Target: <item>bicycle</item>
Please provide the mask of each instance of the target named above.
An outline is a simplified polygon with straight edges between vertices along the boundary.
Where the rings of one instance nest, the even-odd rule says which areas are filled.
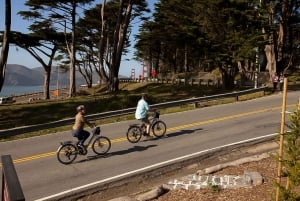
[[[150,131],[152,131],[153,135],[159,138],[160,138],[165,135],[167,129],[166,124],[165,122],[159,119],[160,114],[159,111],[154,110],[152,115],[152,119],[151,117],[149,118],[150,124]],[[146,132],[146,127],[145,123],[141,123],[141,124],[130,124],[126,134],[128,142],[135,143],[139,142],[143,134],[144,136]]]
[[[103,155],[107,153],[110,150],[111,146],[111,142],[109,138],[104,136],[100,136],[101,131],[99,126],[93,128],[91,132],[92,136],[88,142],[87,145],[81,146],[79,145],[79,141],[76,142],[72,141],[68,141],[62,142],[57,151],[57,158],[60,163],[65,164],[69,164],[73,162],[77,157],[77,155],[86,155],[88,152],[87,148],[91,145],[93,152],[97,154],[98,155]]]

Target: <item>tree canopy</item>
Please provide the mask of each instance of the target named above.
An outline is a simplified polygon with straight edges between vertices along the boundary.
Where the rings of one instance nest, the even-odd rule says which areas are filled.
[[[187,1],[179,0],[174,1],[166,0],[162,0],[155,4],[155,9],[152,21],[144,22],[137,37],[138,41],[136,45],[136,57],[149,63],[151,67],[161,74],[172,73],[177,73],[198,72],[202,70],[209,71],[217,68],[221,72],[223,83],[223,87],[228,88],[233,87],[234,79],[239,72],[242,77],[251,79],[258,70],[269,70],[270,74],[283,71],[290,67],[298,65],[297,59],[295,59],[295,52],[299,51],[297,36],[299,27],[299,14],[298,3],[294,1],[252,1],[234,0],[230,1],[220,0],[213,0],[209,1],[201,0],[191,0]],[[275,50],[269,53],[268,49]]]
[[[253,0],[249,1],[241,0],[210,0],[159,0],[155,5],[152,16],[144,17],[144,14],[150,11],[145,0],[103,0],[98,5],[92,0],[62,0],[56,1],[26,0],[26,6],[30,7],[29,11],[20,11],[19,14],[32,22],[29,27],[31,33],[27,34],[16,31],[12,33],[13,42],[26,50],[41,63],[45,70],[45,98],[49,98],[48,86],[51,67],[55,61],[70,71],[70,86],[69,97],[74,96],[76,91],[75,84],[75,72],[80,72],[85,78],[89,87],[93,84],[93,74],[97,73],[101,82],[106,83],[108,91],[117,92],[119,83],[119,72],[122,55],[126,54],[131,42],[129,38],[131,33],[133,20],[139,18],[142,22],[139,31],[136,35],[135,52],[135,59],[149,65],[149,74],[154,69],[161,78],[168,75],[181,74],[187,75],[203,71],[209,72],[216,69],[220,72],[224,88],[232,88],[235,78],[238,74],[244,79],[253,79],[255,74],[259,71],[267,71],[271,74],[295,69],[299,64],[299,5],[298,1],[289,0],[279,1]],[[41,59],[43,54],[47,55],[48,61]],[[83,9],[83,13],[79,15],[78,8]]]

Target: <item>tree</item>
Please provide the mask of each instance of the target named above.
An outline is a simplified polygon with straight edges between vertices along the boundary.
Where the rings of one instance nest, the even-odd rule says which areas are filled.
[[[11,20],[11,2],[10,0],[6,0],[5,3],[5,28],[3,36],[2,48],[0,58],[0,93],[1,91],[4,83],[5,77],[5,73],[8,55],[9,49],[10,38]]]
[[[143,0],[125,0],[113,1],[109,2],[110,8],[116,8],[115,16],[116,15],[115,23],[110,25],[114,26],[113,27],[113,32],[111,36],[109,34],[110,27],[108,27],[109,22],[106,22],[106,20],[112,20],[107,17],[107,9],[106,2],[107,1],[103,0],[101,11],[101,29],[99,45],[99,63],[100,71],[106,79],[108,90],[111,92],[117,92],[119,89],[119,79],[118,77],[121,60],[122,55],[124,50],[124,46],[128,40],[130,27],[130,22],[137,17],[141,17],[143,12],[148,12],[147,3]],[[106,65],[107,67],[108,71],[106,75],[104,69]]]
[[[268,69],[270,73],[270,78],[274,73],[283,72],[290,68],[295,67],[297,63],[299,63],[298,59],[299,45],[299,21],[300,23],[299,14],[299,2],[291,0],[285,0],[281,1],[263,1],[261,6],[269,10],[269,23],[270,31],[266,35],[269,41],[269,44],[267,44],[265,49],[268,61]]]
[[[45,72],[50,74],[52,62],[56,52],[59,49],[65,49],[69,56],[70,83],[69,88],[69,98],[76,95],[75,71],[76,59],[76,42],[75,44],[76,31],[75,27],[76,21],[76,9],[78,5],[84,5],[94,0],[65,0],[53,1],[31,0],[26,1],[26,5],[30,7],[30,11],[24,11],[19,13],[28,19],[33,19],[34,21],[33,25],[31,26],[31,30],[36,34],[42,33],[43,35],[47,35],[49,29],[51,34],[60,30],[60,34],[63,33],[64,34],[65,44],[66,48],[62,48],[61,44],[59,45],[52,43],[53,47],[50,54],[51,58],[48,63],[48,65],[43,65]],[[48,42],[53,40],[53,38],[45,38]],[[35,59],[39,56],[36,54]],[[71,33],[67,33],[70,29]],[[44,84],[47,84],[46,80]],[[42,61],[39,59],[40,63]],[[46,54],[46,52],[43,53]]]
[[[245,63],[253,71],[256,58],[254,47],[264,45],[264,40],[261,34],[257,30],[260,26],[256,17],[255,8],[252,4],[242,1],[226,1],[214,0],[210,1],[200,0],[193,0],[185,1],[179,0],[173,1],[163,0],[156,4],[154,15],[154,21],[150,27],[146,22],[143,27],[150,29],[143,29],[138,37],[140,40],[138,44],[138,56],[142,59],[149,58],[153,58],[151,49],[154,47],[152,41],[154,37],[158,42],[154,44],[160,55],[160,63],[165,70],[176,73],[194,71],[198,71],[201,69],[207,69],[211,70],[217,68],[220,70],[222,76],[224,88],[232,88],[234,85],[234,79],[240,67],[245,69]]]
[[[64,36],[55,32],[57,31],[51,29],[51,28],[39,26],[39,30],[34,30],[34,33],[26,34],[18,32],[12,32],[12,43],[13,43],[22,48],[28,52],[41,64],[44,69],[44,84],[43,89],[44,95],[44,99],[50,99],[50,79],[52,66],[54,58],[59,46],[62,44]]]

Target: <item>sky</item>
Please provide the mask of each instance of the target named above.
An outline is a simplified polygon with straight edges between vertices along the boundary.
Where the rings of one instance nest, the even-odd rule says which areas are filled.
[[[135,71],[135,77],[138,77],[142,70],[142,63],[136,61],[132,59],[134,51],[133,48],[134,44],[134,40],[133,36],[137,33],[139,24],[134,22],[133,32],[131,34],[131,43],[132,47],[129,49],[129,53],[125,56],[123,54],[119,75],[126,76],[130,77],[132,69],[136,70]],[[40,63],[33,58],[29,53],[21,48],[11,45],[9,51],[8,59],[7,64],[18,64],[30,68],[41,67]],[[22,10],[27,10],[27,7],[23,5],[27,0],[11,0],[11,15],[12,13],[11,30],[14,31],[19,31],[24,33],[28,32],[28,25],[31,24],[27,21],[22,19],[17,13]],[[0,0],[0,31],[4,31],[5,21],[4,15],[5,13],[5,0]],[[153,9],[153,4],[159,0],[147,0],[150,9]],[[96,3],[102,2],[102,0],[97,0]]]

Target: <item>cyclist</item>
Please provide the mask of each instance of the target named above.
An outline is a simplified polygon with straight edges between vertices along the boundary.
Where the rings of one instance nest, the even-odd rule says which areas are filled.
[[[148,118],[148,111],[152,111],[152,110],[148,104],[146,100],[147,98],[147,94],[143,93],[141,96],[141,98],[138,102],[135,114],[135,118],[145,123],[146,127],[146,133],[145,131],[144,135],[150,137],[150,122]]]
[[[85,123],[91,128],[95,127],[94,126],[94,124],[90,123],[84,116],[86,112],[85,107],[84,105],[80,105],[76,108],[77,112],[77,113],[75,117],[75,122],[72,128],[72,130],[71,132],[73,137],[77,137],[79,141],[79,143],[78,145],[83,147],[85,141],[90,135],[90,133],[88,131],[84,130],[84,127]]]

